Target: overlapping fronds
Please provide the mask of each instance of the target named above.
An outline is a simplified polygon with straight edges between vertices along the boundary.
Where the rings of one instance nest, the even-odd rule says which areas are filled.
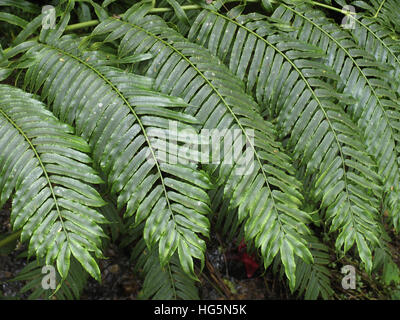
[[[371,0],[367,2],[362,0],[360,1],[352,1],[348,3],[355,7],[357,13],[357,17],[363,16],[367,16],[376,19],[376,22],[381,23],[381,22],[387,27],[393,31],[400,32],[400,26],[399,28],[400,20],[400,16],[398,8],[398,0],[384,0],[386,1]],[[392,39],[400,40],[394,33]],[[386,38],[384,36],[381,38]],[[381,33],[379,36],[381,37]]]
[[[392,66],[394,70],[388,70],[388,74],[387,76],[390,80],[390,84],[400,93],[399,89],[400,61],[399,57],[400,49],[400,42],[394,30],[382,20],[383,16],[387,18],[389,16],[380,14],[375,18],[375,14],[371,12],[370,14],[359,13],[355,18],[349,18],[352,23],[352,28],[348,30],[356,40],[358,45],[374,56],[379,62]],[[364,3],[359,1],[356,8]],[[386,5],[390,5],[389,1]]]
[[[179,264],[179,259],[176,253],[171,257],[170,262],[163,267],[161,267],[157,254],[157,252],[150,252],[143,267],[143,272],[146,274],[143,285],[143,290],[139,297],[142,299],[165,300],[179,299],[190,300],[199,300],[198,290],[193,280],[188,277],[186,273],[183,272]]]
[[[304,296],[305,300],[315,300],[321,297],[326,300],[331,299],[333,295],[333,290],[331,286],[330,271],[327,265],[330,263],[329,248],[314,237],[309,237],[309,247],[314,259],[314,263],[310,265],[301,260],[297,260],[296,277],[297,281],[295,290],[298,290],[299,294]]]
[[[60,122],[41,102],[19,89],[5,85],[0,85],[0,155],[1,171],[0,180],[1,186],[0,193],[2,206],[13,193],[12,199],[11,224],[15,230],[21,230],[21,241],[29,240],[29,253],[42,258],[49,264],[56,263],[59,272],[63,279],[67,276],[70,265],[70,256],[74,256],[93,277],[99,280],[100,272],[93,255],[101,257],[101,238],[106,237],[100,225],[107,221],[94,207],[99,207],[105,204],[98,193],[91,185],[104,182],[90,166],[91,160],[87,153],[91,150],[84,140],[73,135],[73,128]]]
[[[399,223],[399,203],[400,199],[399,184],[399,171],[397,151],[398,151],[400,115],[398,108],[400,104],[396,92],[391,89],[392,79],[396,79],[400,65],[394,50],[396,44],[389,45],[383,34],[377,40],[377,36],[372,30],[378,31],[378,26],[373,27],[370,20],[353,19],[359,43],[355,43],[348,32],[336,25],[334,21],[327,18],[323,12],[309,6],[301,6],[293,8],[284,4],[274,12],[273,17],[292,24],[296,29],[294,36],[300,40],[315,44],[325,51],[327,55],[325,64],[332,67],[340,79],[339,89],[357,99],[356,103],[352,105],[348,109],[362,131],[367,150],[376,160],[379,174],[383,179],[391,215],[396,228]],[[391,69],[390,65],[398,66],[394,73]],[[377,61],[372,54],[379,57]]]
[[[46,269],[47,264],[43,261],[35,260],[25,266],[12,281],[25,281],[27,282],[22,288],[20,292],[23,293],[30,292],[28,299],[32,300],[39,299],[53,299],[54,288],[51,288],[50,285],[53,285],[50,281],[46,282],[46,286],[43,286],[43,281],[48,280],[44,278],[47,273],[50,278],[49,269]],[[79,299],[85,287],[88,278],[88,274],[77,261],[73,257],[70,261],[70,268],[68,274],[64,280],[60,277],[59,273],[55,273],[54,285],[56,285],[61,284],[58,290],[55,292],[54,297],[60,300],[72,300]]]
[[[339,231],[336,243],[337,249],[343,248],[345,253],[356,243],[360,256],[369,271],[372,266],[372,258],[371,249],[379,243],[378,213],[381,191],[380,178],[376,172],[375,164],[366,151],[358,128],[345,111],[344,101],[352,102],[345,96],[340,94],[330,82],[336,83],[340,78],[331,70],[318,61],[323,55],[322,50],[304,41],[300,41],[273,31],[274,27],[264,16],[255,13],[236,17],[235,20],[215,12],[204,10],[196,19],[189,34],[190,39],[208,47],[213,52],[223,58],[231,70],[246,82],[248,91],[252,92],[260,103],[264,104],[265,114],[277,116],[282,138],[290,134],[288,145],[293,151],[294,157],[307,167],[307,173],[313,175],[312,184],[314,199],[321,202],[321,208],[326,209],[326,217],[331,223],[331,231]]]
[[[144,275],[144,279],[143,288],[139,296],[140,299],[167,300],[175,299],[194,300],[199,299],[198,290],[195,284],[195,281],[184,272],[180,266],[179,259],[176,253],[172,256],[169,262],[162,267],[156,250],[148,251],[143,239],[136,244],[132,253],[132,258],[136,260],[134,271]]]
[[[209,198],[205,190],[212,187],[206,174],[189,164],[173,164],[162,162],[156,148],[159,139],[157,132],[167,130],[172,122],[180,130],[191,128],[191,124],[198,122],[194,117],[172,109],[186,106],[183,100],[158,93],[150,90],[152,83],[151,79],[132,74],[111,66],[115,61],[108,61],[105,54],[87,51],[80,55],[77,39],[66,36],[48,43],[39,43],[27,52],[27,56],[34,55],[37,61],[26,71],[25,86],[31,91],[36,92],[40,89],[41,97],[51,104],[53,112],[62,119],[75,126],[77,133],[89,141],[96,166],[106,177],[112,194],[117,194],[118,208],[126,206],[125,217],[135,216],[136,225],[146,220],[143,236],[150,247],[158,243],[161,262],[165,264],[177,249],[183,269],[194,276],[192,258],[203,260],[205,242],[199,235],[208,236],[208,228],[203,219],[209,212]]]
[[[128,2],[106,1],[101,5],[91,1],[79,1],[80,12],[74,12],[76,1],[61,1],[56,7],[55,25],[45,29],[39,7],[27,1],[0,0],[1,25],[9,23],[13,36],[7,40],[11,47],[0,51],[0,79],[8,84],[0,84],[0,206],[12,202],[11,223],[15,232],[21,232],[21,240],[29,242],[28,253],[37,257],[23,271],[19,279],[30,280],[23,290],[32,290],[31,297],[79,298],[88,274],[100,281],[100,272],[97,262],[109,240],[130,249],[135,272],[144,277],[143,288],[139,297],[145,299],[196,299],[210,230],[217,230],[228,240],[236,243],[244,240],[268,269],[271,263],[289,280],[290,289],[307,299],[330,299],[333,295],[329,266],[331,254],[336,253],[339,260],[346,254],[359,258],[367,271],[382,269],[384,274],[394,269],[386,227],[400,229],[400,178],[399,173],[400,107],[400,18],[397,0],[345,1],[250,0],[246,2],[169,0]],[[41,265],[57,265],[58,292],[46,292],[40,287]],[[355,5],[356,13],[347,13],[338,6]],[[339,24],[343,13],[351,29]],[[334,239],[334,249],[319,239]],[[20,17],[10,11],[13,6],[23,13]],[[81,23],[71,25],[71,17]],[[384,260],[390,267],[382,268]]]
[[[144,280],[143,286],[139,296],[140,299],[158,299],[162,300],[179,299],[199,299],[198,291],[195,280],[183,271],[179,263],[179,259],[176,253],[171,257],[169,262],[162,266],[157,255],[157,251],[153,249],[149,249],[142,236],[143,230],[145,223],[142,223],[138,226],[128,228],[121,244],[123,248],[128,247],[132,248],[130,260],[134,263],[134,272],[142,276]]]
[[[290,164],[290,158],[285,154],[276,139],[276,134],[272,124],[263,120],[259,113],[259,106],[244,91],[244,85],[215,57],[203,48],[190,42],[177,32],[167,26],[163,20],[156,16],[142,16],[145,12],[144,5],[131,8],[124,16],[122,20],[112,18],[101,23],[94,31],[94,35],[107,33],[106,41],[112,41],[121,38],[118,55],[122,59],[126,56],[150,53],[156,57],[144,67],[144,73],[155,79],[154,88],[159,91],[181,97],[191,106],[187,111],[199,120],[203,129],[214,129],[225,136],[229,134],[229,130],[235,133],[231,144],[241,152],[247,146],[247,152],[229,159],[221,158],[222,165],[208,168],[216,172],[219,183],[224,183],[224,196],[229,199],[230,207],[238,207],[239,221],[245,221],[245,235],[247,240],[255,239],[256,245],[260,248],[266,268],[278,252],[281,252],[282,261],[286,268],[286,274],[291,281],[291,286],[295,284],[294,269],[294,256],[297,255],[310,262],[312,258],[301,235],[308,234],[306,224],[309,220],[308,215],[300,209],[302,197],[299,192],[301,185],[293,176],[294,170]],[[254,132],[254,137],[249,137],[249,128]],[[224,149],[224,157],[230,157]]]

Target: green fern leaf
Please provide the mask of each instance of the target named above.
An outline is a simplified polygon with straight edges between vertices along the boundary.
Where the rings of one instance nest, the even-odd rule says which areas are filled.
[[[399,227],[399,207],[400,203],[398,146],[396,147],[399,141],[400,116],[398,109],[400,102],[397,95],[391,88],[392,79],[399,71],[400,65],[393,45],[389,46],[388,41],[383,40],[385,33],[380,32],[376,25],[367,19],[362,22],[359,18],[355,24],[360,47],[353,41],[351,36],[332,21],[324,17],[322,12],[308,6],[299,6],[294,9],[284,4],[275,11],[273,16],[283,20],[287,23],[293,22],[297,29],[293,36],[307,42],[308,38],[312,38],[314,43],[320,45],[327,55],[326,64],[332,67],[340,78],[343,84],[338,86],[346,93],[350,94],[359,101],[348,108],[363,133],[368,152],[376,159],[379,175],[383,177],[384,190],[387,194],[389,210],[395,226]],[[396,68],[394,73],[390,72],[390,67],[384,64],[389,63]],[[388,61],[384,58],[377,60],[371,55],[387,57]],[[362,40],[359,36],[366,37],[365,32],[369,34],[368,39]],[[322,45],[322,41],[330,45]],[[363,46],[367,42],[369,46]],[[361,29],[363,32],[360,36]]]
[[[130,228],[126,231],[121,247],[133,246],[131,253],[131,261],[134,262],[134,271],[143,276],[144,280],[141,291],[138,296],[142,299],[159,299],[163,300],[180,299],[187,300],[199,299],[196,284],[193,278],[187,275],[180,264],[178,255],[176,253],[171,257],[170,261],[163,266],[161,264],[156,250],[149,250],[142,236],[145,222],[136,227]]]
[[[294,256],[298,255],[311,262],[312,258],[301,236],[308,233],[306,224],[309,220],[308,215],[299,209],[302,197],[299,191],[300,185],[292,175],[294,171],[290,164],[290,158],[282,152],[282,148],[276,141],[273,125],[263,120],[258,113],[258,107],[252,99],[244,93],[243,83],[232,75],[226,67],[205,49],[191,43],[175,31],[169,28],[163,20],[155,16],[148,16],[138,19],[142,15],[131,9],[128,14],[124,14],[124,20],[108,19],[94,29],[93,35],[107,34],[106,41],[112,41],[122,37],[119,48],[119,57],[135,54],[151,53],[158,56],[142,68],[145,74],[155,79],[154,89],[170,94],[182,97],[191,107],[186,110],[201,122],[204,129],[235,130],[241,131],[254,154],[254,160],[247,164],[243,156],[232,165],[208,166],[210,173],[218,173],[217,178],[220,184],[224,183],[224,198],[229,200],[230,207],[239,209],[239,222],[245,221],[245,235],[248,240],[255,239],[264,257],[264,263],[266,268],[280,249],[288,278],[294,286]],[[240,175],[235,172],[243,163],[254,168],[250,174]],[[249,129],[256,130],[253,144],[247,133]],[[241,143],[238,136],[236,143]]]
[[[296,262],[298,266],[296,269],[296,277],[298,280],[295,290],[298,291],[299,295],[304,295],[305,300],[315,300],[321,297],[325,300],[331,299],[334,292],[331,285],[330,276],[330,271],[327,266],[330,262],[328,247],[318,241],[318,239],[314,237],[310,237],[309,242],[310,251],[311,251],[314,258],[314,264],[308,264],[299,259]]]
[[[141,253],[139,257],[145,257],[145,259],[140,259],[135,266],[135,270],[140,270],[145,275],[142,290],[139,296],[140,299],[165,300],[177,299],[188,300],[197,300],[199,299],[197,286],[196,288],[195,283],[184,271],[181,266],[180,261],[176,253],[172,256],[170,260],[165,266],[161,266],[157,251],[153,250],[145,254]],[[134,250],[141,246],[138,244]]]
[[[14,191],[12,199],[11,223],[15,231],[22,228],[21,241],[29,240],[29,253],[45,259],[46,263],[51,264],[57,260],[58,270],[64,280],[68,275],[71,253],[93,277],[99,280],[100,272],[91,252],[95,253],[96,257],[103,257],[100,250],[101,240],[105,235],[100,225],[107,221],[102,215],[91,207],[99,207],[105,204],[98,193],[90,184],[97,184],[103,182],[97,174],[89,165],[91,160],[86,153],[90,152],[89,146],[80,138],[73,135],[73,130],[70,126],[60,123],[51,112],[47,111],[42,103],[34,99],[28,94],[19,89],[0,84],[0,97],[1,145],[0,204],[4,205]]]
[[[309,44],[275,33],[273,27],[263,15],[254,13],[238,17],[234,20],[216,12],[205,10],[196,19],[189,34],[189,38],[205,46],[223,59],[232,71],[247,83],[247,89],[255,95],[258,101],[264,105],[266,115],[277,115],[282,138],[290,133],[289,147],[293,148],[295,158],[307,167],[306,174],[313,174],[312,185],[315,200],[321,201],[321,207],[326,209],[327,219],[332,222],[331,231],[340,231],[336,243],[337,250],[343,247],[346,253],[356,242],[361,258],[369,271],[372,267],[372,256],[371,249],[379,243],[379,231],[377,219],[381,191],[380,180],[373,162],[366,152],[357,127],[349,118],[337,101],[347,99],[327,83],[340,80],[333,71],[315,59],[323,57],[323,51]],[[319,77],[326,77],[327,82],[322,82]]]
[[[34,260],[26,265],[11,281],[27,281],[20,291],[20,293],[31,292],[28,298],[29,300],[46,299],[51,299],[53,296],[53,291],[49,289],[44,289],[42,285],[44,274],[42,273],[42,269],[46,264],[44,261]],[[66,278],[62,279],[59,273],[56,274],[56,284],[62,282],[60,287],[54,295],[59,300],[72,300],[79,299],[87,282],[88,274],[82,266],[76,259],[72,258],[70,262],[70,268]]]
[[[135,216],[135,225],[145,221],[144,237],[150,248],[158,243],[161,261],[163,265],[168,261],[175,251],[179,250],[179,257],[186,272],[195,278],[192,258],[204,260],[205,241],[199,235],[208,236],[208,229],[203,222],[210,211],[208,195],[202,190],[212,188],[207,175],[190,164],[171,164],[163,162],[158,153],[159,139],[156,134],[163,130],[168,130],[172,122],[180,130],[194,130],[191,125],[197,123],[196,118],[172,109],[186,106],[183,100],[151,91],[152,80],[126,72],[111,66],[105,54],[87,51],[81,55],[78,48],[79,40],[66,36],[53,43],[39,44],[28,51],[28,55],[35,53],[38,62],[27,70],[25,84],[31,91],[36,92],[41,88],[41,96],[51,104],[53,112],[68,123],[75,124],[77,133],[88,140],[93,152],[93,157],[96,165],[107,177],[111,193],[117,195],[118,208],[126,207],[125,217]]]

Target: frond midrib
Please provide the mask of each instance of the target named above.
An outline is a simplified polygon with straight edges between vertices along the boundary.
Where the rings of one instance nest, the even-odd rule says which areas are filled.
[[[300,76],[305,83],[307,87],[310,91],[324,115],[326,121],[327,121],[336,141],[342,162],[342,166],[345,173],[346,171],[345,162],[341,145],[336,133],[328,116],[320,100],[302,72],[294,63],[288,56],[271,43],[262,37],[252,30],[233,20],[213,10],[205,9],[210,12],[216,15],[221,17],[226,20],[236,25],[240,28],[242,28],[262,41],[263,41],[281,55],[296,71]],[[352,224],[354,229],[357,230],[355,226],[355,221],[352,207],[350,201],[350,196],[348,188],[347,176],[344,174],[345,185],[346,191],[346,201],[348,202],[352,219]]]
[[[371,83],[368,78],[365,74],[362,69],[347,49],[342,46],[339,41],[338,41],[321,27],[313,21],[294,9],[287,5],[283,3],[281,5],[295,13],[301,17],[305,20],[310,23],[327,36],[342,50],[345,52],[345,53],[350,59],[356,67],[365,80],[376,99],[384,116],[386,121],[389,125],[390,130],[391,134],[391,137],[394,137],[393,127],[389,124],[392,123],[389,121],[387,113],[385,109],[382,104],[381,100],[377,94]],[[396,56],[396,58],[399,63],[399,67],[400,65],[400,60],[399,61]]]
[[[49,175],[41,158],[38,152],[32,142],[22,129],[8,116],[6,112],[0,108],[0,113],[5,117],[7,121],[13,125],[16,130],[20,133],[29,145],[33,152],[34,152],[35,156],[39,162],[40,166],[42,169],[44,174],[51,193],[53,199],[55,204],[56,209],[62,228],[63,231],[66,237],[69,246],[70,241],[69,236],[69,235],[65,227],[63,218],[61,214],[57,198],[54,191],[52,184],[50,180]]]
[[[104,81],[110,86],[129,108],[137,121],[139,125],[151,152],[159,176],[170,214],[175,222],[175,218],[172,212],[172,210],[162,172],[152,146],[143,124],[141,120],[130,103],[122,93],[110,80],[94,67],[78,57],[68,52],[54,46],[52,46],[46,43],[40,43],[41,45],[46,46],[54,50],[56,50],[65,55],[70,57],[79,62],[94,72]],[[176,224],[174,222],[174,227]]]
[[[212,89],[217,95],[223,103],[237,123],[244,134],[252,150],[256,156],[258,164],[262,172],[265,181],[268,188],[269,193],[273,202],[273,206],[280,225],[280,229],[284,229],[279,217],[280,215],[277,208],[273,193],[261,161],[255,147],[249,138],[247,133],[232,109],[221,94],[217,89],[208,79],[196,66],[196,65],[179,50],[169,43],[153,33],[135,24],[122,20],[111,18],[119,21],[129,25],[140,30],[153,37],[164,44],[170,48],[184,59],[204,80]]]
[[[346,17],[349,17],[358,23],[374,36],[385,48],[396,61],[400,68],[400,60],[396,55],[384,41],[372,30],[353,14],[347,14]],[[365,15],[361,17],[372,19],[376,19],[376,17],[374,16],[369,16]],[[290,8],[283,1],[279,4],[285,7]],[[312,1],[311,4],[316,5],[321,5],[317,3],[319,2]],[[327,6],[322,6],[328,9],[333,10],[334,8]],[[386,0],[382,0],[381,6],[385,1]],[[378,9],[377,14],[379,11]]]

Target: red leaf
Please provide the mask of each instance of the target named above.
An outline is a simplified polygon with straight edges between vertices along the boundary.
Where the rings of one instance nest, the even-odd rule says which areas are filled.
[[[254,254],[250,256],[245,250],[246,249],[246,245],[243,240],[242,240],[238,247],[239,254],[240,256],[239,260],[243,262],[245,266],[248,279],[249,278],[250,278],[254,275],[255,271],[259,268],[259,264],[256,262]]]

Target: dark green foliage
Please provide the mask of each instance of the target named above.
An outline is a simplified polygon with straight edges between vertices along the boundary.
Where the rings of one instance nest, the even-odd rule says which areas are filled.
[[[1,39],[10,47],[0,51],[0,80],[14,79],[15,86],[0,84],[0,205],[12,198],[11,224],[29,244],[28,254],[37,257],[20,275],[18,279],[31,280],[23,290],[34,289],[31,298],[50,296],[39,287],[40,267],[47,263],[57,265],[59,284],[55,294],[57,298],[79,298],[88,274],[100,280],[98,263],[108,242],[121,240],[121,246],[131,251],[136,273],[144,277],[140,299],[199,299],[197,283],[203,269],[210,232],[220,231],[230,241],[244,241],[256,252],[266,270],[273,263],[288,280],[291,291],[306,299],[331,299],[334,293],[331,283],[330,256],[335,253],[341,258],[350,254],[368,272],[382,270],[387,285],[400,282],[396,266],[390,256],[385,226],[398,230],[400,223],[399,149],[400,135],[400,65],[399,16],[392,10],[399,4],[395,1],[354,2],[359,14],[347,17],[356,27],[347,30],[337,23],[339,8],[331,1],[251,1],[245,4],[232,1],[207,3],[199,1],[164,0],[155,9],[153,2],[104,1],[102,5],[84,1],[61,1],[56,5],[58,22],[54,29],[42,29],[39,7],[27,4],[22,15],[12,15],[8,10],[14,1],[0,1],[7,10],[0,12],[0,20],[23,30],[11,39]],[[225,136],[223,141],[213,142],[212,149],[229,144],[229,151],[236,150],[236,156],[226,153],[217,161],[212,162],[197,149],[200,144],[193,139],[206,130]],[[165,132],[168,138],[176,139],[172,149],[164,145]],[[163,157],[173,157],[177,149],[180,162],[169,162]],[[235,133],[229,141],[227,132]]]

